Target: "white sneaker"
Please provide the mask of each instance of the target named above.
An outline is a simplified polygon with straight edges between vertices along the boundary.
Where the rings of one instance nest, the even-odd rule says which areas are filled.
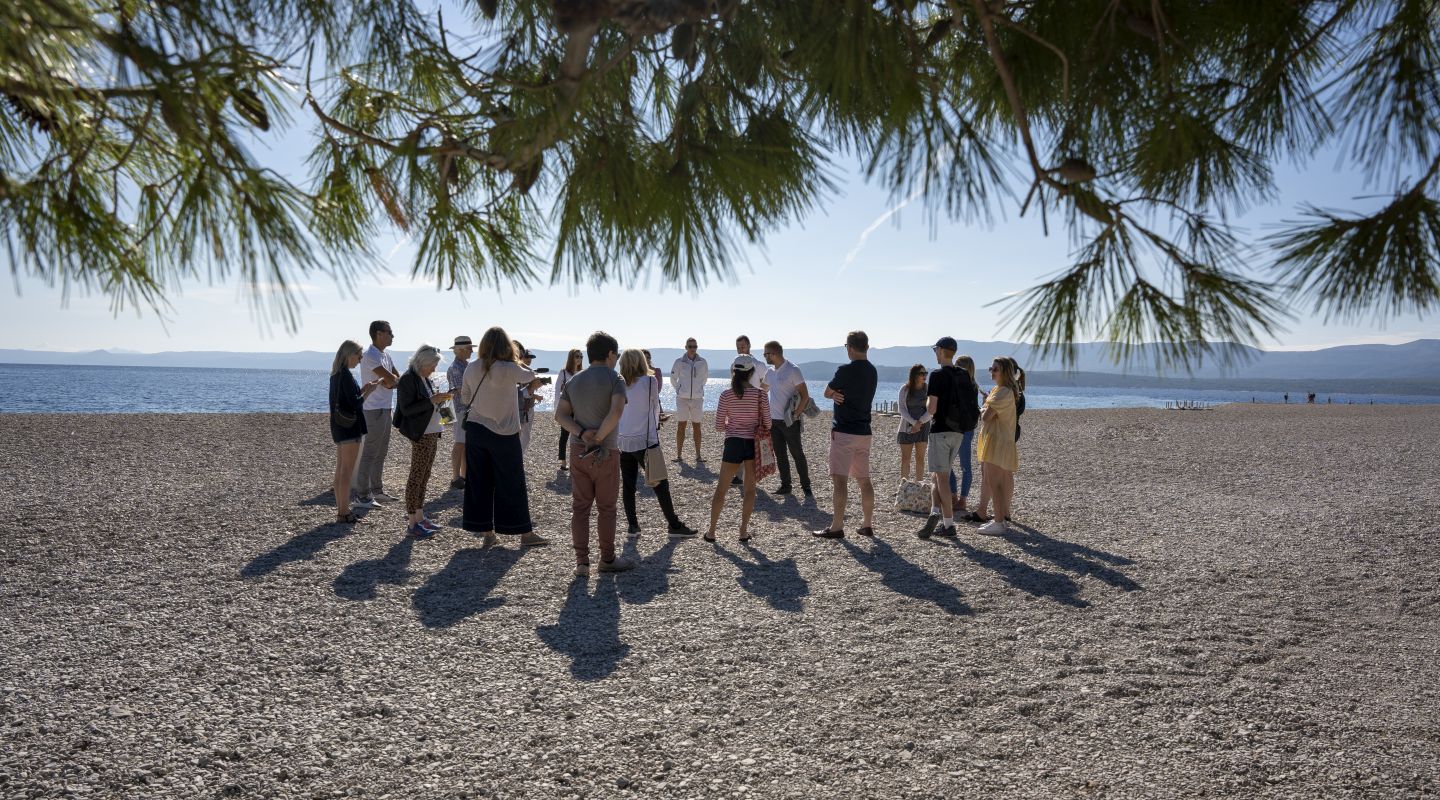
[[[997,520],[992,520],[977,529],[976,532],[981,535],[998,536],[1004,535],[1010,532],[1009,528],[1002,522]]]
[[[353,498],[351,501],[352,508],[371,509],[369,510],[384,508],[381,504],[370,498]]]

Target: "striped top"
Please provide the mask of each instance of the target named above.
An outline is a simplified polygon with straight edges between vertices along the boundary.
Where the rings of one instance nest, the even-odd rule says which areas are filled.
[[[715,418],[715,430],[724,432],[725,436],[747,439],[756,439],[756,428],[763,426],[764,432],[768,433],[771,419],[769,403],[765,391],[751,388],[746,391],[744,398],[736,397],[732,389],[727,389],[721,394]]]

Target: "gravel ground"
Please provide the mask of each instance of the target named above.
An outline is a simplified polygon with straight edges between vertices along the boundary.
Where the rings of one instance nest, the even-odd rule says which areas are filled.
[[[1034,411],[1026,415],[1014,537],[918,541],[919,517],[888,511],[899,467],[889,421],[873,452],[881,501],[876,540],[815,541],[802,530],[826,524],[830,487],[817,481],[818,505],[761,497],[752,548],[735,542],[738,496],[727,507],[720,545],[667,541],[654,499],[640,498],[645,534],[626,547],[644,558],[636,572],[571,580],[566,483],[554,479],[552,421],[539,420],[530,465],[531,504],[552,548],[487,550],[457,526],[424,543],[402,540],[400,511],[387,508],[353,530],[327,525],[333,452],[323,418],[315,415],[4,416],[0,522],[0,796],[215,797],[820,797],[1429,797],[1440,792],[1440,583],[1435,570],[1440,511],[1440,407],[1236,407],[1204,412],[1145,410]],[[682,517],[702,527],[714,474],[689,465],[673,480]],[[458,523],[459,500],[441,466],[432,485],[440,520]],[[394,443],[386,488],[401,493],[410,447]],[[824,471],[824,425],[805,434],[813,465]],[[707,462],[718,468],[720,438],[706,436]]]

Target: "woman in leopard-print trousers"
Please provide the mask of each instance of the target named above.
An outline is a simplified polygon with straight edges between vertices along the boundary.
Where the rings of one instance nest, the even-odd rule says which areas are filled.
[[[423,510],[425,490],[429,482],[441,435],[440,433],[424,434],[418,441],[412,441],[412,450],[409,475],[406,485],[405,500],[407,514],[415,514]]]

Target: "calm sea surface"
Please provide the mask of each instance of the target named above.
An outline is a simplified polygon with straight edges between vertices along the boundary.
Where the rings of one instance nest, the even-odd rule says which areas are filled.
[[[29,412],[87,413],[204,412],[322,412],[328,410],[328,375],[325,371],[27,365],[0,364],[0,413]],[[1035,386],[1026,391],[1027,408],[1161,407],[1176,400],[1212,403],[1237,402],[1281,402],[1281,394],[1238,390],[1203,390],[1075,388]],[[1334,403],[1440,403],[1436,395],[1328,394]],[[713,410],[728,381],[711,380],[706,388],[706,408]],[[899,383],[880,383],[875,401],[893,402],[898,396]],[[821,396],[824,381],[811,381],[808,388],[824,411],[832,405]],[[674,394],[667,383],[661,401],[666,408],[674,408]],[[551,389],[546,387],[540,410],[549,410]],[[1324,403],[1328,395],[1320,394],[1319,402]],[[1304,397],[1292,393],[1292,402]]]

